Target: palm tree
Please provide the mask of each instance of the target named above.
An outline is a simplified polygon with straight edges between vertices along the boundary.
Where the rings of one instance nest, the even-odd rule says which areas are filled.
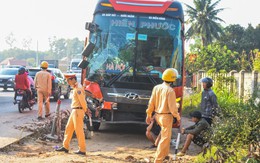
[[[188,30],[186,34],[187,39],[189,39],[199,37],[201,38],[202,44],[203,46],[207,46],[208,44],[212,43],[213,39],[219,39],[221,33],[222,35],[223,33],[222,28],[219,22],[224,22],[221,18],[217,17],[218,13],[224,10],[224,8],[219,9],[215,9],[218,4],[221,0],[217,0],[215,3],[211,4],[212,0],[194,0],[193,3],[194,1],[195,8],[191,7],[191,6],[186,4],[187,8],[186,13],[188,14],[189,18],[187,21],[188,24],[191,24],[191,26]]]

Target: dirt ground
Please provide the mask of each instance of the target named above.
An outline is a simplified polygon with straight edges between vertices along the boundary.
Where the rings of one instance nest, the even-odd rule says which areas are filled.
[[[51,141],[41,140],[36,136],[27,138],[9,146],[0,152],[0,163],[13,163],[36,162],[46,162],[50,163],[59,162],[77,163],[86,162],[90,163],[93,162],[97,163],[132,162],[152,162],[153,160],[156,149],[150,149],[151,143],[147,140],[145,136],[145,132],[146,126],[134,125],[102,125],[99,131],[94,133],[94,136],[90,139],[86,140],[87,147],[87,151],[86,156],[80,156],[72,153],[77,150],[77,141],[74,137],[71,142],[70,150],[69,154],[56,152],[54,150],[58,146],[62,146],[61,142],[56,143]],[[168,162],[192,162],[198,153],[200,152],[201,148],[193,144],[191,144],[190,148],[186,156],[177,159],[179,161],[165,161]],[[182,123],[184,127],[191,124],[191,123],[187,118],[183,118]],[[181,143],[180,148],[183,144],[186,136],[181,136]],[[174,151],[174,146],[171,146],[171,150],[170,155],[172,158]],[[176,128],[173,132],[173,137],[176,138]]]

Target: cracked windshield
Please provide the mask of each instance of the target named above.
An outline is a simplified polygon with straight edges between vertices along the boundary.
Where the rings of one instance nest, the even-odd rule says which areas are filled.
[[[165,68],[173,66],[181,73],[182,65],[181,59],[182,46],[179,29],[181,25],[179,20],[168,19],[164,17],[150,16],[139,16],[124,14],[103,14],[96,15],[94,22],[97,24],[97,28],[96,32],[91,34],[90,41],[95,44],[95,48],[90,57],[89,74],[88,78],[91,80],[97,80],[101,77],[105,79],[109,79],[113,76],[123,71],[123,76],[130,77],[125,80],[130,81],[134,75],[139,76],[143,76],[152,75],[155,79],[159,81]],[[122,77],[120,81],[124,80]]]

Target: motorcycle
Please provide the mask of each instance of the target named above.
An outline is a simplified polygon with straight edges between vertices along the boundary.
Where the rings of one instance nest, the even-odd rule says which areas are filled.
[[[36,100],[37,94],[37,92],[34,86],[32,85],[30,85],[32,95],[32,99]]]
[[[18,109],[21,114],[27,107],[30,110],[34,109],[33,108],[34,103],[35,105],[35,101],[33,100],[28,100],[27,94],[25,90],[19,90],[21,89],[17,90],[17,94],[15,99],[15,103],[13,104],[18,104]]]
[[[101,107],[102,103],[98,100],[92,97],[88,96],[86,98],[88,108],[90,109],[92,116],[92,127],[90,124],[90,120],[88,116],[85,116],[84,118],[84,122],[89,130],[92,131],[98,131],[101,124],[100,112],[99,111]]]

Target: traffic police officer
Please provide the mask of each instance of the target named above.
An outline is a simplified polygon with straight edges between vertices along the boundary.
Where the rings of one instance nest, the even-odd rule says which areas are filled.
[[[67,153],[68,153],[69,147],[70,142],[74,132],[75,130],[78,142],[79,150],[73,153],[78,154],[85,155],[86,151],[85,136],[83,127],[84,127],[83,119],[86,112],[90,117],[91,115],[87,107],[87,102],[86,104],[84,89],[81,84],[77,83],[77,79],[75,74],[65,74],[65,78],[66,78],[68,83],[73,89],[72,103],[71,104],[72,111],[68,120],[65,131],[64,136],[63,147],[60,148],[55,151],[63,151]]]
[[[169,154],[170,146],[170,142],[171,138],[172,130],[173,119],[176,118],[177,121],[180,121],[180,117],[178,113],[178,110],[176,106],[176,97],[175,93],[173,89],[170,85],[175,81],[178,75],[177,69],[169,68],[164,71],[164,72],[162,76],[163,83],[158,85],[154,87],[148,106],[148,108],[146,111],[147,114],[146,123],[149,124],[151,123],[152,115],[153,112],[155,112],[155,118],[158,124],[160,125],[161,129],[161,138],[158,145],[157,150],[155,154],[155,163],[159,163],[163,162],[163,159]]]
[[[45,106],[45,117],[51,116],[50,115],[50,104],[48,98],[51,94],[52,84],[51,75],[47,70],[48,66],[48,62],[44,61],[41,64],[41,68],[42,70],[36,73],[34,81],[35,83],[35,87],[37,91],[38,111],[38,118],[39,120],[43,119],[42,116],[42,111],[43,103],[44,99],[46,101]]]

